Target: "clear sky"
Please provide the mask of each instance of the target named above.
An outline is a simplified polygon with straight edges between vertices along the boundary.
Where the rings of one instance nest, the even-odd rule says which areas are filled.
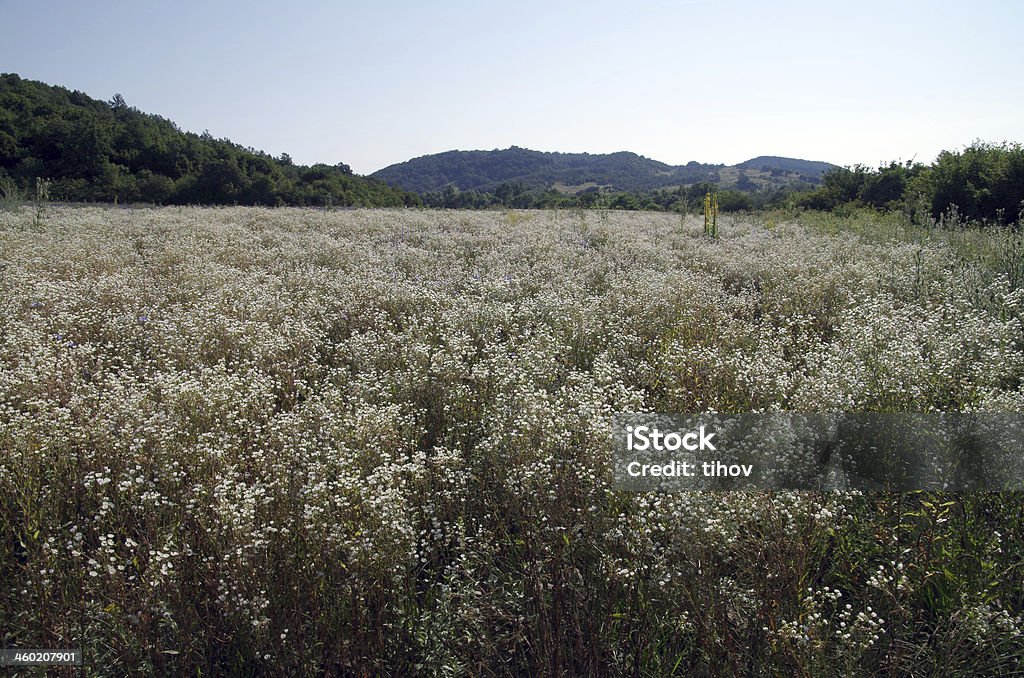
[[[453,149],[494,149],[515,145],[538,150],[599,153],[627,150],[675,165],[692,161],[734,163],[762,154],[874,166],[892,159],[931,161],[941,149],[960,149],[974,140],[1024,142],[1024,1],[1002,1],[655,0],[559,2],[552,0],[413,2],[388,1],[196,2],[0,0],[0,71],[81,91],[106,101],[119,92],[132,107],[169,118],[188,131],[203,131],[304,164],[344,162],[364,174],[412,157]]]

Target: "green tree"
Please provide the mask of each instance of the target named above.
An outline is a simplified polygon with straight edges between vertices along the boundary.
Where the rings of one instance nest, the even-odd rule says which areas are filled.
[[[1019,221],[1022,201],[1024,201],[1024,151],[1019,144],[991,144],[978,141],[961,152],[942,151],[938,157],[928,177],[931,194],[932,216],[939,218],[954,209],[963,219],[1007,224]]]
[[[174,181],[166,176],[154,173],[147,169],[142,169],[137,176],[137,186],[139,194],[139,199],[144,202],[156,204],[166,204],[174,193]]]
[[[204,165],[197,178],[194,190],[194,201],[204,204],[233,203],[237,202],[247,188],[249,181],[237,164],[230,159],[217,159]]]

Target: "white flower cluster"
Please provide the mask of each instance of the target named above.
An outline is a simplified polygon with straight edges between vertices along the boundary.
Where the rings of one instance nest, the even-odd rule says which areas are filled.
[[[25,618],[56,619],[72,590],[96,608],[97,639],[218,626],[209,637],[234,637],[256,657],[285,657],[295,637],[332,660],[328,672],[396,673],[366,658],[415,653],[424,673],[444,673],[451,657],[526,652],[539,637],[586,647],[566,629],[620,629],[640,618],[698,635],[701,646],[737,647],[740,630],[775,614],[777,641],[815,643],[858,657],[885,632],[879,610],[841,605],[838,591],[802,591],[810,549],[851,524],[846,495],[728,493],[628,496],[611,490],[609,431],[613,412],[704,412],[989,409],[1024,408],[1024,354],[1020,341],[1024,294],[1005,277],[959,260],[947,243],[905,244],[737,219],[725,223],[717,240],[706,239],[699,219],[642,213],[355,211],[172,208],[145,210],[53,207],[46,228],[23,228],[24,215],[0,213],[0,511],[18,530],[0,535],[15,547],[0,584],[0,602]],[[895,559],[867,576],[872,595],[896,601],[910,583]],[[1020,627],[977,610],[963,618],[979,634]],[[800,615],[790,619],[766,597],[798,600]],[[556,625],[559,614],[592,615],[586,623]]]

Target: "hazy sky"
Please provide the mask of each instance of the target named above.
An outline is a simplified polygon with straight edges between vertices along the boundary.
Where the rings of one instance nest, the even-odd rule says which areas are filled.
[[[600,153],[627,150],[676,165],[690,161],[736,163],[757,155],[782,155],[847,164],[909,159],[930,162],[941,149],[958,149],[976,140],[1024,142],[1024,2],[826,1],[558,1],[342,2],[193,2],[0,0],[0,71],[80,90],[105,101],[120,92],[132,107],[169,118],[188,131],[202,131],[278,155],[285,151],[301,164],[345,162],[362,174],[420,155],[454,149],[494,149],[516,145],[538,150]]]

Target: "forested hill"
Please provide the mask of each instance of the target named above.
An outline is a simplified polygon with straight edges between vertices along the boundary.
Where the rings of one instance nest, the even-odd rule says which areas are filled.
[[[0,79],[0,183],[27,192],[33,191],[37,177],[50,180],[50,197],[74,201],[145,202],[160,204],[213,204],[397,206],[421,202],[418,197],[377,180],[356,176],[346,164],[295,166],[286,154],[279,158],[208,135],[184,132],[167,119],[137,111],[117,95],[109,102],[93,99],[80,92],[23,79],[14,74],[1,74]]]
[[[822,177],[824,173],[837,166],[827,162],[806,160],[774,156],[759,156],[735,165],[739,169],[752,169],[757,170],[791,172],[811,177]]]
[[[692,162],[685,165],[673,166],[629,152],[605,154],[541,152],[513,146],[503,150],[479,151],[452,151],[420,157],[379,170],[370,176],[407,190],[423,193],[441,190],[450,185],[464,191],[494,192],[501,184],[518,183],[529,189],[554,188],[569,194],[592,188],[631,192],[643,192],[707,182],[745,191],[799,184],[809,187],[820,184],[823,173],[835,166],[828,163],[787,158],[764,156],[733,166]]]

